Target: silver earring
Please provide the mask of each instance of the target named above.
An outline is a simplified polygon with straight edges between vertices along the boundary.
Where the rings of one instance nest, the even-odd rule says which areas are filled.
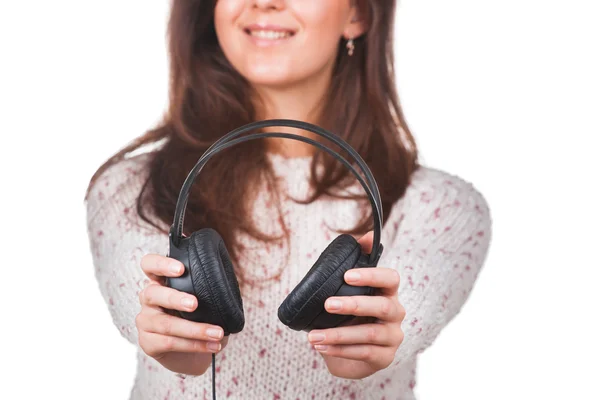
[[[348,55],[351,56],[353,55],[354,51],[354,43],[353,38],[350,38],[347,42],[346,47],[348,50]]]

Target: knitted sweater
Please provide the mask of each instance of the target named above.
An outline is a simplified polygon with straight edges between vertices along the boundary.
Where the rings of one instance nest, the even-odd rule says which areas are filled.
[[[457,177],[435,169],[421,167],[414,174],[405,195],[393,205],[390,216],[383,228],[381,241],[385,249],[378,265],[396,269],[400,275],[399,301],[407,311],[402,325],[405,337],[389,367],[361,380],[349,380],[331,376],[320,354],[309,345],[306,333],[294,331],[284,326],[277,318],[278,306],[314,263],[321,252],[338,235],[333,229],[354,227],[361,216],[356,200],[323,198],[307,205],[299,204],[286,197],[282,197],[283,218],[292,235],[289,242],[265,244],[240,235],[244,248],[241,262],[248,278],[267,283],[254,285],[246,291],[243,298],[246,321],[245,330],[231,336],[228,344],[216,357],[216,391],[218,399],[351,399],[372,400],[413,399],[418,355],[432,343],[446,324],[457,314],[468,297],[486,257],[491,235],[491,222],[487,202],[472,185]],[[135,210],[135,201],[146,174],[145,163],[149,155],[141,154],[113,166],[103,173],[91,192],[87,204],[88,234],[99,288],[120,334],[138,348],[137,374],[130,399],[210,399],[212,386],[210,367],[203,376],[182,378],[146,355],[139,347],[135,318],[139,311],[138,292],[144,288],[145,276],[140,267],[141,256],[148,253],[167,254],[168,237],[140,219]],[[293,198],[301,198],[308,193],[309,157],[287,159],[277,155],[270,155],[271,161],[282,190]],[[267,197],[259,193],[254,209],[254,218],[261,230],[271,233],[280,232]],[[278,279],[269,279],[282,272]]]

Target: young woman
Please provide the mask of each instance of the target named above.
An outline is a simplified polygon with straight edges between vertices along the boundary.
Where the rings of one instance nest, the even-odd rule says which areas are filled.
[[[118,329],[125,338],[139,347],[137,376],[131,399],[209,398],[211,391],[210,357],[216,352],[217,393],[228,399],[413,399],[417,359],[458,312],[468,296],[486,256],[490,238],[490,216],[486,201],[472,185],[451,174],[418,165],[415,143],[401,111],[394,81],[392,40],[395,0],[197,0],[173,2],[168,32],[171,68],[170,105],[163,122],[107,161],[92,178],[87,196],[89,236],[99,285]],[[230,148],[210,160],[196,181],[186,210],[185,235],[207,226],[215,229],[224,238],[242,289],[246,323],[243,331],[224,338],[221,327],[177,318],[173,310],[189,311],[197,307],[197,298],[164,286],[165,277],[180,276],[183,266],[167,256],[167,234],[181,185],[198,158],[220,136],[251,121],[277,118],[295,119],[314,123],[339,135],[361,154],[374,174],[382,196],[384,225],[381,239],[385,249],[377,269],[358,269],[344,277],[348,284],[378,287],[375,297],[331,297],[326,304],[328,312],[356,315],[355,324],[305,333],[286,328],[277,318],[277,307],[310,268],[324,248],[341,232],[350,232],[367,252],[372,240],[371,210],[365,194],[352,175],[335,159],[301,142],[280,139],[256,140]],[[282,128],[273,130],[305,135],[321,140],[306,132]]]

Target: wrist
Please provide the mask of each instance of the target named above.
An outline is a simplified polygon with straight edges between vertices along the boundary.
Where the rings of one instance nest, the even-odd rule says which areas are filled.
[[[329,372],[334,376],[345,379],[358,380],[363,379],[372,375],[377,371],[363,362],[333,357],[329,355],[321,354],[325,362]]]
[[[162,359],[157,361],[164,367],[169,370],[179,377],[182,378],[191,378],[204,375],[211,365],[212,358],[211,354],[187,354],[181,359]]]

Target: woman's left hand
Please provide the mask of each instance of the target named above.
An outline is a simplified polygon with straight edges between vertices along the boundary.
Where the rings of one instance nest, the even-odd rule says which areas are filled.
[[[395,269],[378,267],[374,268],[355,268],[345,273],[345,280],[349,285],[377,287],[375,296],[354,296],[332,297],[326,300],[325,308],[329,313],[359,316],[348,326],[343,326],[327,329],[310,331],[308,338],[315,349],[321,353],[332,375],[348,379],[360,379],[371,375],[380,370],[387,368],[393,361],[397,350],[405,336],[400,326],[405,316],[405,310],[398,300],[399,274]],[[372,243],[372,231],[358,241],[365,252],[369,251]],[[370,317],[371,323],[360,323],[361,317]]]

